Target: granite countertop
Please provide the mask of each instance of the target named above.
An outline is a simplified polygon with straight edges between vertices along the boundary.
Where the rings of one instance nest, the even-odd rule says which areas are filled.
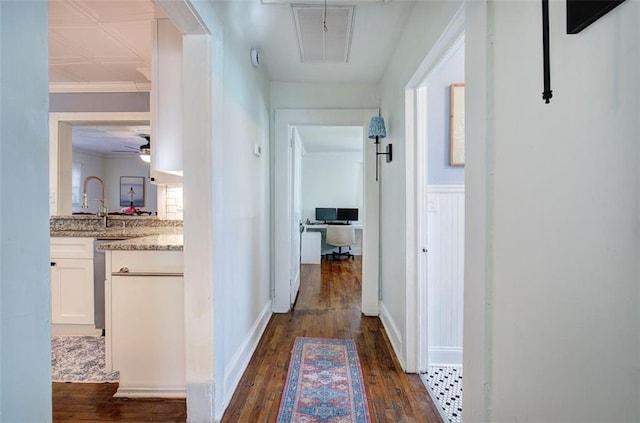
[[[182,227],[137,227],[131,228],[127,227],[123,228],[111,227],[107,228],[99,228],[81,230],[73,229],[50,229],[50,236],[55,237],[91,237],[99,239],[124,239],[157,235],[182,235]]]
[[[159,250],[178,251],[183,251],[183,235],[181,234],[164,234],[133,238],[125,240],[108,242],[103,243],[98,246],[98,250],[150,250],[155,251]]]
[[[50,221],[50,237],[87,237],[102,240],[114,240],[113,242],[104,243],[100,249],[137,250],[182,250],[182,220],[164,220],[153,217],[132,217],[110,216],[106,219],[94,216],[77,216],[51,216]],[[115,240],[126,240],[119,243]]]

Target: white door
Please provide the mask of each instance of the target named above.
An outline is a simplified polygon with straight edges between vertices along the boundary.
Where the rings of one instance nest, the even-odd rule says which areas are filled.
[[[292,155],[292,191],[291,195],[292,201],[292,214],[291,228],[292,238],[291,277],[290,304],[294,304],[300,285],[300,266],[301,244],[301,234],[300,229],[302,221],[301,210],[301,172],[302,150],[299,137],[295,128],[293,128],[291,141]]]

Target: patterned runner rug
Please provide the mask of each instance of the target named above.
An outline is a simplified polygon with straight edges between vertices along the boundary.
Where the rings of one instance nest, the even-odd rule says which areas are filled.
[[[284,392],[282,398],[277,423],[321,423],[329,422],[352,423],[369,423],[370,418],[360,365],[355,345],[352,340],[327,339],[297,337],[295,341]]]
[[[105,362],[105,342],[104,337],[82,336],[74,337],[54,336],[52,339],[52,382],[80,382],[84,383],[107,382],[119,382],[119,372],[107,372]]]

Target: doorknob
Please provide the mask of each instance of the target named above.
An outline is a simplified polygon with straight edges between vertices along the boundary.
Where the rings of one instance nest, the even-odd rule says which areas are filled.
[[[422,252],[425,253],[429,252],[428,251],[428,249],[426,248],[422,248]]]

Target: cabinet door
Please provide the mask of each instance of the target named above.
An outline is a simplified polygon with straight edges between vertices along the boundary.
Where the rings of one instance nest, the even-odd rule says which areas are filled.
[[[94,324],[94,296],[93,273],[93,261],[89,259],[52,259],[51,276],[51,292],[52,324]]]
[[[110,293],[111,299],[111,312],[109,318],[111,322],[111,331],[107,333],[111,340],[111,355],[114,370],[120,371],[120,389],[140,389],[183,390],[185,386],[184,302],[183,278],[168,276],[112,276]]]

